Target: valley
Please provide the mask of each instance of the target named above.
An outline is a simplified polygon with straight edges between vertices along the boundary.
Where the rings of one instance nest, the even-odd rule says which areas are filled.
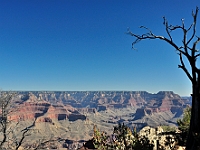
[[[147,125],[152,127],[163,126],[176,126],[177,119],[182,117],[183,110],[190,104],[189,98],[182,98],[171,91],[162,91],[155,94],[149,93],[145,91],[77,91],[65,91],[61,92],[37,91],[23,91],[17,92],[13,99],[13,105],[11,113],[8,114],[8,119],[11,123],[12,128],[14,128],[14,133],[19,139],[22,135],[22,131],[28,128],[29,130],[23,145],[24,147],[45,142],[47,140],[51,140],[61,148],[65,147],[66,148],[80,147],[84,142],[92,138],[93,134],[93,127],[96,125],[101,131],[105,131],[108,134],[112,134],[113,128],[119,124],[117,123],[123,123],[133,129],[135,126],[138,131]]]

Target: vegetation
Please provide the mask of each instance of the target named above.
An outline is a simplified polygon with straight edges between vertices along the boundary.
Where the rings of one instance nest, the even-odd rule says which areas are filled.
[[[144,26],[139,27],[144,29],[148,32],[141,35],[138,35],[129,31],[128,30],[128,34],[136,38],[132,45],[133,46],[137,43],[143,40],[150,39],[158,39],[168,43],[170,45],[178,52],[179,57],[180,61],[180,65],[177,66],[182,69],[185,73],[192,84],[192,104],[191,117],[189,130],[186,148],[188,150],[197,150],[199,146],[200,142],[197,138],[195,138],[200,136],[200,86],[200,68],[197,67],[197,61],[200,55],[199,51],[197,48],[197,46],[200,41],[200,37],[196,35],[196,31],[197,17],[199,8],[197,7],[196,6],[196,10],[192,12],[193,21],[189,27],[185,27],[184,19],[181,19],[181,25],[169,25],[169,24],[166,18],[164,16],[164,22],[163,22],[168,37],[167,37],[160,35],[156,35],[148,28]],[[183,34],[183,36],[182,40],[177,43],[182,43],[181,45],[177,44],[172,36],[171,32],[178,31],[176,30],[181,30]],[[185,65],[185,61],[187,61],[189,65],[190,69]]]
[[[151,142],[148,138],[148,137],[143,136],[139,136],[135,128],[133,131],[128,127],[123,124],[118,124],[118,126],[114,127],[113,134],[111,138],[104,132],[99,131],[99,129],[97,129],[97,126],[94,126],[94,130],[93,143],[96,149],[112,150],[116,149],[121,150],[135,150],[139,149],[144,150],[152,150],[154,146],[155,143],[151,143]],[[165,150],[167,146],[171,149],[175,150],[178,145],[183,146],[185,146],[188,133],[189,133],[189,129],[191,114],[191,107],[188,106],[184,111],[182,119],[177,120],[178,128],[181,131],[177,133],[177,127],[163,126],[160,127],[163,129],[163,133],[159,134],[159,136],[165,135],[166,136],[164,145],[158,145],[158,146],[160,150]],[[195,138],[198,139],[198,137]]]
[[[131,131],[131,129],[123,124],[120,124],[114,128],[112,136],[113,137],[107,136],[105,132],[101,132],[96,128],[98,127],[94,126],[94,130],[93,143],[95,147],[95,148],[103,150],[139,150],[137,149],[144,150],[153,150],[153,143],[150,142],[148,138],[144,137],[140,137],[136,131],[137,130]]]
[[[191,107],[188,107],[184,110],[183,117],[184,118],[177,120],[177,122],[179,130],[181,130],[183,132],[187,132],[188,134],[189,129],[191,114]]]
[[[177,128],[178,127],[165,126],[161,126],[161,128],[162,128],[164,132],[175,132]]]
[[[153,148],[156,143],[152,143],[146,136],[140,136],[136,131],[136,127],[132,131],[128,126],[119,123],[118,126],[114,127],[112,135],[107,135],[106,132],[102,132],[94,125],[94,133],[92,141],[93,144],[96,149],[105,150],[139,150],[137,149],[144,150],[153,150]],[[0,112],[0,149],[5,150],[9,149],[14,150],[18,150],[22,145],[26,137],[30,135],[29,133],[30,129],[25,127],[21,132],[21,136],[17,135],[14,131],[17,126],[19,122],[16,122],[16,124],[11,126],[11,122],[9,118],[9,114],[12,109],[12,101],[14,94],[7,92],[0,92],[0,107],[1,105]],[[191,108],[189,107],[185,109],[183,118],[177,121],[178,125],[178,128],[182,131],[181,134],[173,134],[177,137],[170,136],[166,136],[165,145],[173,149],[174,149],[176,145],[176,140],[181,145],[185,145],[185,140],[189,132],[189,128],[191,112]],[[48,141],[43,139],[38,141],[33,145],[25,144],[24,147],[26,150],[31,148],[36,150],[37,149],[58,148],[58,142],[65,139],[58,139],[51,137]],[[167,126],[163,126],[164,131],[170,131],[175,133],[175,129]],[[195,140],[199,141],[199,136],[194,134]],[[159,144],[159,150],[166,148]]]
[[[186,140],[188,136],[190,127],[190,123],[191,113],[192,108],[190,107],[188,107],[184,110],[183,117],[184,118],[177,120],[178,127],[181,132],[179,138],[178,137],[179,141],[179,144],[182,145],[186,145],[187,140],[186,142]],[[199,142],[200,140],[200,136],[197,134],[192,135],[194,136],[194,140],[197,142]],[[197,145],[197,150],[200,150],[200,147],[198,146]]]

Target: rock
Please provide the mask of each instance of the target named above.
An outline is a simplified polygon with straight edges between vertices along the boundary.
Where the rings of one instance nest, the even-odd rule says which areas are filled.
[[[165,144],[167,139],[165,138],[170,137],[172,141],[171,146],[175,146],[176,142],[175,143],[175,138],[174,136],[169,134],[165,134],[165,133],[162,128],[163,127],[158,126],[157,128],[152,128],[148,126],[144,127],[143,129],[139,131],[139,135],[140,137],[144,136],[147,137],[150,142],[150,143],[154,143],[154,147],[153,150],[155,150],[160,149],[156,146],[160,145],[158,146],[162,146],[167,150],[171,150],[171,147],[168,147],[170,146]],[[156,143],[158,144],[155,144]]]
[[[34,103],[32,98],[30,103],[30,101],[29,101],[19,105],[18,108],[12,110],[12,111],[9,115],[8,120],[18,121],[21,120],[19,121],[30,120],[36,120],[34,119],[38,117],[41,116],[46,113],[50,105],[50,104],[44,101],[36,103],[35,101]]]
[[[69,114],[68,118],[70,122],[71,121],[75,121],[79,119],[82,120],[86,120],[86,116],[81,114]]]
[[[52,119],[48,117],[40,117],[36,119],[36,123],[43,122],[47,122],[52,123]]]
[[[170,111],[178,117],[182,114],[183,110],[189,102],[186,98],[183,99],[178,95],[170,91],[161,91],[155,94],[149,93],[145,91],[100,91],[82,91],[50,92],[45,92],[36,91],[34,92],[17,92],[18,95],[16,96],[15,101],[19,108],[16,113],[11,113],[10,119],[15,121],[19,120],[34,119],[41,116],[45,116],[54,119],[62,120],[67,118],[70,114],[75,114],[76,109],[82,113],[96,113],[98,109],[98,111],[104,111],[110,109],[118,109],[130,107],[137,107],[138,109],[135,115],[135,119],[140,119],[146,115],[152,115],[155,113]]]
[[[63,106],[57,105],[51,106],[53,105],[51,105],[48,110],[47,112],[47,116],[52,119],[63,120],[65,120],[67,118],[67,114],[68,114],[66,110]]]
[[[99,105],[97,108],[97,111],[104,111],[108,108],[107,107],[103,105]]]

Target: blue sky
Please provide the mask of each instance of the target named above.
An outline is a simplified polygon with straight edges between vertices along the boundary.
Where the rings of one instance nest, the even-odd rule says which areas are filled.
[[[150,28],[154,33],[159,34],[166,35],[162,17],[165,16],[171,24],[177,24],[181,23],[180,19],[185,18],[186,26],[192,21],[191,12],[196,6],[200,6],[199,0],[165,0],[167,1],[156,0],[64,0],[0,0],[0,67],[0,88],[4,90],[98,90],[142,90],[154,93],[165,90],[170,90],[181,95],[189,95],[191,92],[191,85],[188,79],[182,70],[177,67],[179,63],[179,58],[174,49],[164,42],[157,40],[151,41],[149,40],[141,42],[136,45],[137,50],[131,49],[131,44],[134,38],[126,34],[128,26],[132,32],[139,34],[145,32],[137,27],[144,25]],[[174,35],[178,40],[182,38],[181,34],[178,32]]]

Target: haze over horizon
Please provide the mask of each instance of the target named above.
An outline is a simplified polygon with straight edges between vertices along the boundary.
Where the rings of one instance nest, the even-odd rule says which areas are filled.
[[[167,17],[169,24],[180,25],[183,17],[188,27],[192,21],[192,17],[191,13],[198,5],[200,8],[200,2],[196,0],[189,1],[173,0],[164,1],[156,0],[147,1],[143,0],[138,0],[134,1],[128,0],[124,1],[116,0],[103,0],[99,1],[87,0],[70,0],[66,1],[62,0],[58,1],[54,0],[49,1],[33,0],[27,1],[25,0],[11,1],[0,0],[0,58],[1,62],[0,81],[0,87],[2,90],[21,91],[121,91],[146,91],[152,93],[156,93],[160,91],[172,91],[182,96],[189,96],[191,93],[191,83],[183,71],[177,67],[180,64],[179,57],[173,47],[159,40],[151,40],[143,41],[134,46],[138,49],[133,51],[132,44],[134,38],[126,34],[128,27],[132,32],[140,34],[146,32],[138,27],[143,25],[149,28],[156,34],[167,36],[165,32],[165,28],[163,24],[163,16]],[[176,42],[181,43],[182,35],[179,31],[172,35],[177,38]],[[197,25],[197,33],[200,37],[199,25],[200,19],[198,16]]]

